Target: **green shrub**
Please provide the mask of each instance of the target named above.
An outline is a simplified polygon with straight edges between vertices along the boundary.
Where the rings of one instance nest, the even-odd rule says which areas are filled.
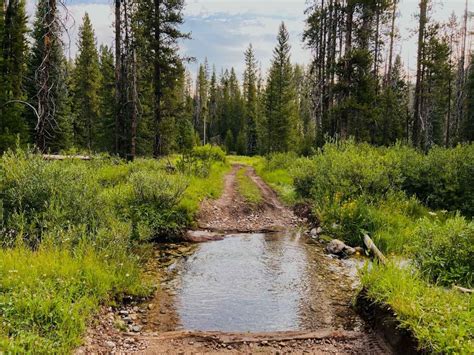
[[[177,162],[177,168],[182,174],[191,175],[202,177],[208,177],[211,171],[212,164],[217,162],[224,163],[226,162],[226,153],[219,147],[208,145],[205,146],[195,147],[190,151],[183,154],[181,158]]]
[[[214,162],[225,162],[226,160],[226,154],[222,148],[218,146],[213,146],[208,144],[208,145],[196,147],[195,146],[192,150],[192,154],[197,158],[201,160],[208,160]]]
[[[169,175],[159,171],[153,172],[143,171],[132,174],[130,180],[133,190],[132,213],[132,221],[134,228],[133,238],[138,239],[160,239],[174,237],[185,226],[189,223],[186,211],[179,208],[179,204],[187,187],[187,182],[180,176]],[[146,236],[139,232],[142,222],[148,227],[152,235]]]
[[[409,194],[415,195],[423,202],[433,209],[445,209],[451,211],[460,211],[467,216],[474,216],[474,144],[455,147],[454,149],[434,148],[426,155],[419,154],[409,149],[404,149],[402,153],[402,166],[404,178],[404,182],[402,188]]]
[[[455,284],[464,285],[468,287],[474,286],[474,222],[468,222],[463,218],[458,216],[445,221],[438,219],[424,219],[419,222],[416,229],[413,234],[415,243],[412,252],[415,263],[423,274],[427,275],[433,282],[448,286]]]
[[[11,232],[0,238],[2,242],[11,245],[20,231],[28,241],[33,245],[37,244],[46,230],[53,229],[64,229],[74,225],[84,224],[91,230],[98,227],[99,212],[102,207],[101,202],[98,198],[99,186],[93,176],[93,171],[82,162],[46,162],[41,157],[22,152],[13,153],[9,152],[0,160],[0,192],[3,202],[3,225]]]
[[[402,179],[400,167],[400,160],[396,154],[389,154],[390,151],[382,148],[377,149],[365,144],[357,145],[351,142],[335,144],[328,144],[312,158],[312,163],[295,171],[295,183],[296,191],[304,198],[311,198],[315,200],[326,198],[333,199],[337,196],[343,201],[365,195],[373,199],[381,197],[391,190],[396,189],[400,186]]]

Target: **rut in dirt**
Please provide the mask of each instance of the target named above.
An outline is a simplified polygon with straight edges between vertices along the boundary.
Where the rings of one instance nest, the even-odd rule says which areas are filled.
[[[299,221],[292,211],[282,204],[273,190],[258,176],[253,168],[236,164],[225,178],[224,183],[224,190],[222,196],[216,201],[209,200],[203,201],[198,218],[198,223],[199,229],[215,232],[224,233],[237,232],[242,233],[263,232],[282,231],[287,229],[296,227]],[[241,169],[245,169],[245,173],[258,188],[260,190],[262,201],[258,206],[250,206],[238,192],[238,187],[237,174]]]

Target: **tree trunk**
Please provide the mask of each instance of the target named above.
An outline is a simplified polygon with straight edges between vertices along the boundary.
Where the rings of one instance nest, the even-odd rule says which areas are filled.
[[[54,125],[54,102],[51,102],[50,90],[54,88],[51,87],[52,65],[51,57],[53,49],[53,44],[58,40],[57,35],[54,31],[56,26],[57,6],[56,0],[48,0],[48,10],[44,19],[44,25],[48,30],[44,37],[44,55],[43,60],[40,66],[37,70],[37,85],[39,88],[37,95],[38,99],[38,120],[36,128],[35,137],[36,146],[39,151],[44,153],[47,149],[47,142],[48,128],[52,128]]]
[[[423,99],[423,71],[424,49],[425,45],[424,41],[425,33],[425,29],[427,22],[427,12],[428,0],[420,0],[420,12],[419,27],[418,48],[417,71],[415,94],[415,100],[413,130],[413,144],[417,147],[421,147],[422,139],[422,132],[426,129],[422,111]]]
[[[154,82],[155,104],[154,117],[155,115],[155,131],[154,154],[155,157],[159,157],[162,153],[162,145],[161,128],[162,114],[161,109],[162,93],[161,84],[162,76],[162,72],[160,60],[161,42],[161,18],[160,20],[161,12],[160,6],[161,4],[161,0],[154,0],[154,13],[155,19],[154,23],[155,47],[154,70]]]
[[[132,98],[131,127],[131,148],[130,153],[133,158],[137,157],[136,156],[137,129],[138,125],[138,102],[137,65],[136,51],[134,47],[132,50],[132,61],[131,65],[132,73],[132,85],[131,90]]]
[[[120,130],[120,126],[122,110],[122,69],[122,62],[121,39],[121,0],[115,0],[115,82],[116,86],[115,99],[115,150],[116,154],[121,154],[120,139],[121,134]]]
[[[400,0],[393,0],[393,5],[391,19],[390,43],[389,48],[388,72],[387,75],[387,85],[391,85],[392,78],[393,62],[394,43],[395,39],[395,28],[396,14],[398,2]]]

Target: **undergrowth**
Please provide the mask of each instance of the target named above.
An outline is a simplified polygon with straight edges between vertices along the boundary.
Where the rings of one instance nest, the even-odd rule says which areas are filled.
[[[221,194],[223,175],[229,169],[221,149],[207,146],[188,152],[194,166],[188,167],[182,158],[173,158],[177,169],[170,165],[170,160],[138,159],[130,164],[114,157],[98,156],[89,161],[66,160],[48,162],[38,155],[25,151],[7,152],[0,161],[0,353],[67,353],[80,344],[87,322],[100,305],[114,303],[125,295],[143,296],[151,291],[140,271],[142,261],[136,252],[152,241],[162,241],[178,237],[184,229],[192,224],[200,203],[205,198],[217,198]]]
[[[323,228],[324,233],[354,246],[363,245],[362,236],[369,234],[381,250],[389,256],[393,255],[408,260],[411,266],[408,270],[392,265],[386,268],[376,267],[363,273],[362,282],[372,300],[391,306],[404,326],[410,329],[420,341],[422,346],[437,353],[472,353],[474,298],[451,290],[453,285],[474,288],[474,220],[474,144],[459,146],[451,149],[436,148],[425,154],[407,146],[399,145],[387,148],[345,141],[326,145],[309,158],[299,158],[292,154],[278,154],[252,160],[259,174],[283,196],[291,196],[287,191],[294,191],[293,197],[286,200],[309,204],[314,215]]]

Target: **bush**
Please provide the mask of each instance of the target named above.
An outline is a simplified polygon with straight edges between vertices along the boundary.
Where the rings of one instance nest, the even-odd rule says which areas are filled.
[[[435,220],[429,219],[424,219],[418,223],[418,225],[414,232],[414,238],[415,244],[412,250],[412,253],[415,263],[424,275],[426,275],[431,281],[447,286],[458,284],[468,287],[474,287],[474,222],[468,222],[463,218],[458,216],[444,221],[437,218]]]
[[[134,230],[133,235],[134,239],[147,239],[168,238],[175,235],[188,223],[186,211],[178,209],[179,204],[187,187],[187,183],[182,177],[169,175],[159,171],[155,172],[142,171],[132,174],[130,181],[133,190],[132,207],[132,219]],[[147,236],[139,232],[142,222],[149,228],[144,230],[152,234]]]
[[[99,186],[93,176],[92,170],[81,162],[45,162],[41,157],[20,151],[16,153],[7,153],[0,162],[0,195],[3,201],[3,226],[8,229],[9,233],[3,235],[2,242],[10,246],[14,242],[17,235],[21,233],[31,245],[35,245],[41,241],[42,235],[45,231],[53,229],[66,229],[74,225],[85,225],[90,230],[98,227],[99,212],[103,206],[98,198]]]
[[[433,209],[444,209],[452,211],[460,211],[465,215],[470,217],[474,216],[474,144],[455,147],[454,149],[434,148],[426,155],[419,154],[409,149],[402,150],[402,165],[404,180],[402,187],[408,194],[416,195],[419,199]]]
[[[208,145],[205,146],[197,147],[186,153],[184,153],[177,163],[177,168],[182,174],[191,175],[202,177],[208,177],[211,171],[212,164],[217,162],[224,163],[226,162],[226,153],[219,147]]]

